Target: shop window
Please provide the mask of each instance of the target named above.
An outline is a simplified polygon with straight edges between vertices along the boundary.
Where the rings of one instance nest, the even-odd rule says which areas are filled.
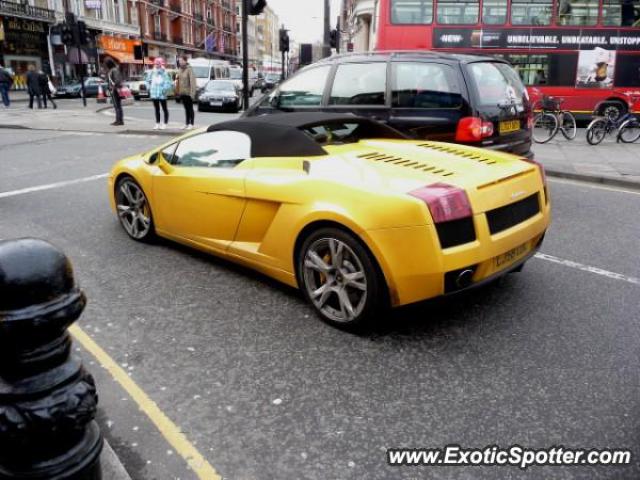
[[[483,0],[483,11],[482,13],[483,17],[482,23],[488,25],[502,25],[506,23],[507,15],[507,0]]]
[[[603,12],[602,10],[603,25],[610,26],[637,27],[640,26],[640,0],[603,0]]]
[[[440,0],[437,5],[437,21],[441,24],[475,24],[478,22],[479,14],[479,0]]]
[[[431,24],[433,16],[433,0],[391,0],[391,22],[395,24]]]
[[[511,13],[511,23],[514,25],[538,25],[542,26],[551,24],[553,0],[512,0]]]

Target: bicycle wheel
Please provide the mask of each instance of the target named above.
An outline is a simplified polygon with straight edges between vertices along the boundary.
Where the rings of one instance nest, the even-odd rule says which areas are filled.
[[[590,124],[587,128],[586,136],[587,140],[590,145],[597,145],[601,143],[605,137],[607,132],[607,120],[603,119],[596,119],[590,123]]]
[[[561,112],[560,130],[565,138],[568,140],[574,140],[577,134],[577,127],[576,120],[573,114],[567,111]]]
[[[546,143],[552,139],[556,134],[559,126],[556,116],[548,113],[540,113],[534,118],[533,133],[532,132],[533,138],[536,143]]]
[[[618,133],[618,139],[625,143],[633,143],[637,141],[640,137],[640,123],[637,119],[633,118],[629,118],[622,123],[619,128]]]

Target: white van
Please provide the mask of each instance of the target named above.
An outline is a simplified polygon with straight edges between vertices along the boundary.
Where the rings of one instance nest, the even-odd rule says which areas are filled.
[[[191,58],[188,62],[192,68],[195,75],[198,89],[203,89],[209,80],[224,79],[230,79],[230,74],[229,67],[230,65],[228,61],[207,59],[203,58]]]

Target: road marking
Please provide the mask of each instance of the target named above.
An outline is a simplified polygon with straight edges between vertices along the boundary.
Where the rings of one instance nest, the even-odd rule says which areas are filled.
[[[625,193],[629,194],[640,195],[640,191],[636,191],[628,189],[622,187],[618,188],[614,187],[608,187],[599,185],[591,184],[582,181],[566,179],[551,178],[547,178],[547,181],[554,183],[558,183],[571,185],[581,187],[614,192],[621,193]]]
[[[105,174],[101,174],[72,180],[64,181],[48,184],[16,190],[4,192],[0,192],[0,199],[32,193],[47,190],[65,187],[71,185],[83,183],[106,178],[110,175],[106,172]]]
[[[615,280],[622,281],[640,286],[640,278],[632,277],[591,266],[545,254],[539,253],[535,255],[536,258],[583,271],[607,277]]]
[[[173,448],[187,463],[200,480],[222,480],[222,478],[186,437],[181,431],[179,427],[170,420],[158,406],[106,352],[87,334],[78,325],[72,325],[69,330],[73,336],[86,350],[90,352],[124,389],[138,405]]]

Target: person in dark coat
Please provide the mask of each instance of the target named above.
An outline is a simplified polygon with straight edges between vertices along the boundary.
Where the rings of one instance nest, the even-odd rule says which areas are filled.
[[[48,108],[47,103],[47,98],[51,103],[53,108],[57,110],[57,106],[52,96],[52,93],[49,87],[49,77],[41,70],[38,75],[39,75],[38,79],[42,95],[42,99],[45,110]]]
[[[29,108],[33,110],[34,103],[34,99],[38,100],[37,101],[37,108],[40,109],[42,108],[41,99],[42,92],[40,84],[39,75],[36,69],[34,64],[30,64],[28,68],[28,72],[26,76],[26,80],[29,97]]]
[[[116,126],[120,126],[124,125],[123,116],[122,102],[119,94],[119,90],[122,86],[123,82],[122,76],[117,66],[113,60],[107,58],[105,65],[107,72],[108,89],[111,96],[115,112],[116,120],[111,125]]]
[[[9,91],[13,83],[13,79],[11,75],[7,69],[4,69],[2,65],[0,65],[0,95],[3,105],[8,109],[10,105]]]

